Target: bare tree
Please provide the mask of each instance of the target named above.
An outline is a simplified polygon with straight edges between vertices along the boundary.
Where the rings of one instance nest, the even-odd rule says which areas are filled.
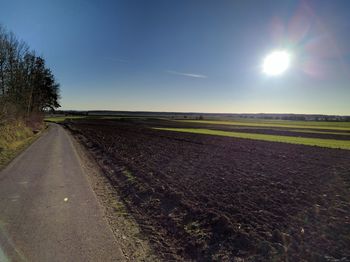
[[[31,114],[43,112],[46,108],[55,109],[61,106],[58,103],[59,97],[59,85],[56,81],[50,69],[46,65],[44,58],[36,56],[34,52],[30,50],[27,44],[23,41],[19,41],[13,33],[9,32],[0,25],[0,117],[29,117]]]

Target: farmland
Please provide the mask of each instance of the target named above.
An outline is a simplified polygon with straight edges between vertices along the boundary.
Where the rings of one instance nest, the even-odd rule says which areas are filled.
[[[239,132],[230,132],[226,131],[197,128],[156,128],[157,130],[161,130],[179,132],[186,132],[190,133],[211,135],[241,138],[259,140],[274,142],[279,142],[295,144],[299,144],[324,147],[345,149],[350,150],[350,141],[339,140],[333,139],[309,138],[304,137],[282,136],[275,135],[259,134]]]
[[[244,258],[248,261],[303,261],[333,261],[350,259],[350,176],[350,152],[348,148],[350,128],[346,123],[291,123],[287,121],[277,123],[240,121],[232,122],[208,121],[178,121],[161,119],[131,118],[102,119],[82,118],[62,122],[88,149],[97,160],[123,201],[162,260],[239,261]],[[315,141],[316,144],[294,143],[288,140]],[[266,136],[272,138],[266,142]]]
[[[267,127],[269,128],[274,127],[295,128],[299,128],[306,129],[304,128],[322,129],[343,130],[350,131],[350,122],[335,122],[317,121],[311,122],[313,121],[294,121],[272,120],[265,120],[259,119],[249,120],[245,119],[245,120],[240,119],[235,121],[225,121],[203,120],[186,120],[181,122],[188,122],[205,124],[228,125],[258,127]]]

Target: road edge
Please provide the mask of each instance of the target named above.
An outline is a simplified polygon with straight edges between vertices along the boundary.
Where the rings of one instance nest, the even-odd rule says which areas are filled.
[[[104,174],[97,161],[80,140],[81,138],[76,137],[69,129],[64,127],[71,139],[71,141],[75,149],[82,167],[97,200],[102,209],[104,217],[106,220],[114,236],[116,241],[120,246],[122,253],[127,261],[161,261],[156,255],[149,242],[145,236],[143,236],[140,228],[135,220],[128,212],[120,197],[110,182]]]

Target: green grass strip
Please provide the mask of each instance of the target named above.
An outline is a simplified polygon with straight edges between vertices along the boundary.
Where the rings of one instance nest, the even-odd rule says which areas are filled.
[[[238,126],[261,127],[274,127],[306,129],[310,129],[335,130],[339,130],[350,131],[350,122],[321,122],[299,121],[254,121],[256,122],[250,121],[230,121],[208,120],[173,120],[176,121],[186,123],[210,124],[219,125],[231,125]]]
[[[63,122],[68,119],[68,120],[71,119],[83,119],[87,117],[85,116],[61,116],[59,117],[46,117],[44,120],[44,121],[49,122],[58,123]]]
[[[247,139],[260,140],[272,142],[278,142],[294,144],[299,144],[311,146],[314,146],[330,148],[334,148],[350,150],[350,140],[337,140],[331,139],[309,138],[299,137],[285,136],[273,135],[261,134],[245,133],[215,130],[194,128],[153,128],[157,130],[172,131],[190,133],[221,136],[241,138]]]

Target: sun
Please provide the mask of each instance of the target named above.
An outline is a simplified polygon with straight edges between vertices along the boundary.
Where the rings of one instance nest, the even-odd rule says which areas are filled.
[[[287,51],[281,50],[277,50],[279,51],[274,51],[267,55],[264,60],[263,65],[263,72],[268,75],[275,76],[279,75],[286,71],[289,68],[291,60],[291,56]]]

